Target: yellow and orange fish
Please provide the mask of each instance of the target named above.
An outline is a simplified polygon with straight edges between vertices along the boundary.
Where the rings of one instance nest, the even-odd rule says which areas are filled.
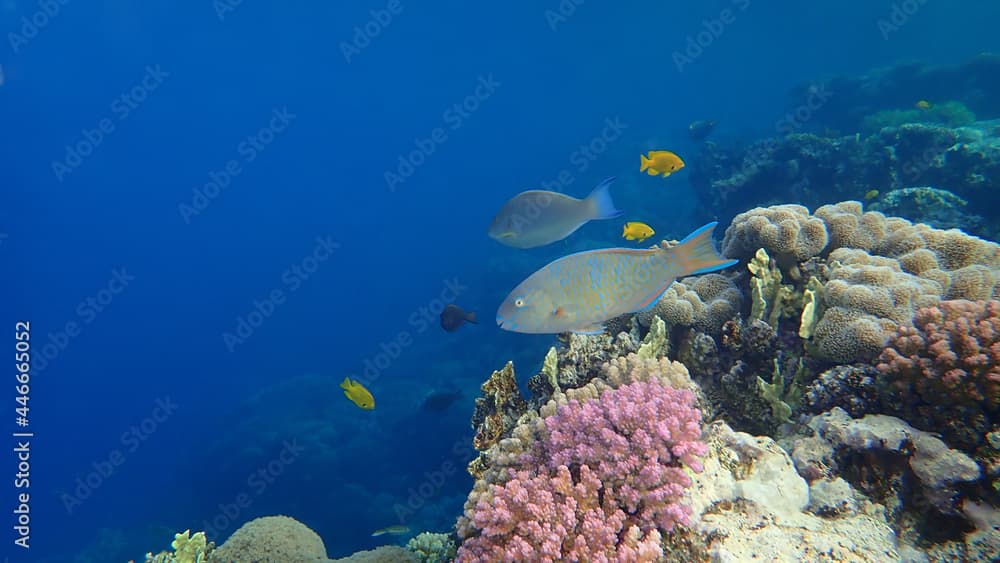
[[[340,386],[344,391],[345,396],[357,406],[364,410],[371,410],[375,408],[375,403],[373,395],[360,383],[355,380],[352,381],[349,377],[345,377]]]
[[[641,242],[654,235],[655,231],[647,224],[640,222],[627,222],[624,226],[622,236],[627,240]]]
[[[670,151],[651,151],[646,155],[640,155],[641,162],[640,171],[645,172],[652,176],[661,175],[666,178],[671,174],[683,168],[685,165],[684,161],[677,155]]]
[[[926,110],[931,109],[932,105],[929,101],[925,100],[919,100],[919,101],[914,104],[914,105],[917,109]]]

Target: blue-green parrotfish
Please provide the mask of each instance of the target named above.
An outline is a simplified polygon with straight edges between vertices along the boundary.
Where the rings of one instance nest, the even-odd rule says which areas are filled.
[[[606,321],[623,314],[638,312],[653,306],[670,285],[678,278],[715,271],[734,265],[738,260],[727,260],[716,252],[712,240],[712,232],[717,223],[712,222],[693,232],[676,246],[647,249],[614,248],[581,252],[555,260],[529,276],[510,293],[498,309],[496,320],[501,329],[523,333],[548,334],[569,332],[591,334],[602,332]]]
[[[488,231],[490,237],[503,244],[518,248],[531,248],[545,245],[564,239],[589,221],[597,219],[611,219],[619,216],[623,213],[614,206],[608,189],[616,178],[612,177],[601,182],[586,199],[577,199],[561,193],[541,190],[532,190],[523,192],[510,199],[495,216]]]

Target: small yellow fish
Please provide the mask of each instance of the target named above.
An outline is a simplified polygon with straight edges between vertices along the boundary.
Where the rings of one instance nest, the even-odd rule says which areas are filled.
[[[650,176],[660,175],[666,177],[684,167],[685,163],[679,156],[670,151],[651,151],[646,155],[640,155],[641,161],[640,171],[646,171]]]
[[[651,227],[644,223],[640,222],[627,222],[624,226],[622,236],[627,240],[641,242],[655,234],[655,232]]]
[[[864,198],[866,200],[870,200],[874,199],[879,196],[879,191],[875,189],[872,189],[865,193]]]
[[[380,536],[385,534],[394,535],[401,535],[406,534],[410,532],[410,528],[406,526],[402,525],[394,525],[376,530],[370,535],[373,537]]]
[[[919,109],[924,110],[931,109],[932,105],[929,101],[925,100],[921,100],[915,103],[915,107]]]
[[[349,377],[345,377],[344,381],[339,385],[344,391],[345,396],[361,409],[367,410],[371,410],[375,408],[375,402],[372,395],[363,385],[356,381],[352,381]]]

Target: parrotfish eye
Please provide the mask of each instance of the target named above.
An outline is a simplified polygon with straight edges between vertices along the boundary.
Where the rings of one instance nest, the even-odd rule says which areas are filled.
[[[515,306],[519,308],[524,306],[525,302],[523,298],[519,298],[514,301]]]

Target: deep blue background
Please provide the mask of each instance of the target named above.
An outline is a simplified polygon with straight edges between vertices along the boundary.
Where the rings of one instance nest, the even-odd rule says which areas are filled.
[[[693,152],[684,127],[694,119],[718,118],[720,139],[772,135],[791,86],[837,73],[859,73],[906,58],[948,64],[999,47],[995,26],[1000,10],[995,1],[929,2],[885,41],[875,22],[889,14],[891,2],[863,0],[819,4],[752,0],[694,62],[678,73],[671,56],[732,2],[584,3],[554,31],[544,16],[558,2],[485,4],[451,1],[420,5],[401,0],[402,12],[348,63],[340,49],[385,1],[339,6],[244,2],[220,21],[212,5],[67,2],[26,45],[0,47],[4,83],[0,88],[0,198],[2,323],[31,319],[37,348],[73,320],[83,328],[34,378],[31,402],[35,454],[32,467],[33,551],[14,553],[5,530],[2,551],[27,561],[83,549],[102,528],[119,528],[135,538],[163,525],[151,550],[167,547],[170,532],[196,526],[206,516],[189,495],[220,460],[200,457],[204,446],[227,432],[227,413],[261,388],[306,372],[338,379],[353,374],[399,331],[413,329],[408,316],[440,294],[444,280],[456,277],[471,289],[458,302],[481,313],[485,323],[448,335],[435,328],[417,335],[406,356],[370,385],[379,403],[375,413],[364,413],[333,392],[331,426],[376,414],[383,430],[414,415],[421,393],[450,386],[466,391],[455,411],[422,420],[415,432],[434,451],[467,435],[472,398],[488,372],[514,357],[526,378],[552,339],[500,333],[490,320],[505,291],[548,259],[580,247],[617,244],[620,224],[589,224],[569,242],[527,252],[501,247],[484,236],[489,220],[507,197],[571,169],[570,154],[600,132],[606,118],[618,118],[628,126],[623,136],[576,178],[568,192],[581,196],[605,176],[619,175],[615,202],[632,216],[654,222],[663,235],[682,236],[696,226],[686,217],[693,203],[684,171],[667,181],[637,175],[638,153],[654,148]],[[382,484],[390,499],[405,495],[393,476],[422,466],[418,450],[391,457],[396,445],[356,435],[343,473],[330,473],[320,486],[338,488],[355,481]],[[313,251],[316,236],[330,236],[342,246],[240,347],[228,352],[221,337],[281,282],[281,273]],[[283,107],[297,117],[203,212],[186,224],[177,208],[239,152],[237,147]],[[154,401],[169,395],[180,407],[71,515],[59,498],[121,443],[121,434],[153,413]],[[491,75],[501,86],[393,193],[382,176],[436,127],[446,126],[442,112],[472,93],[480,77]],[[308,522],[322,534],[332,557],[377,544],[366,533],[388,523],[359,516],[362,506],[330,506]],[[114,120],[115,130],[60,183],[51,166],[104,117]],[[149,64],[170,74],[124,121],[110,106],[142,80]],[[106,286],[119,267],[136,278],[89,324],[75,309]],[[35,2],[9,1],[0,9],[0,31],[20,34],[23,20],[42,9]],[[463,375],[442,381],[430,365],[455,358]],[[13,382],[7,382],[0,415],[6,429],[13,417]],[[0,460],[5,483],[14,468],[11,457]],[[2,489],[6,531],[10,486]],[[452,492],[463,492],[469,482],[456,477]],[[281,512],[279,503],[260,506],[261,511]]]

